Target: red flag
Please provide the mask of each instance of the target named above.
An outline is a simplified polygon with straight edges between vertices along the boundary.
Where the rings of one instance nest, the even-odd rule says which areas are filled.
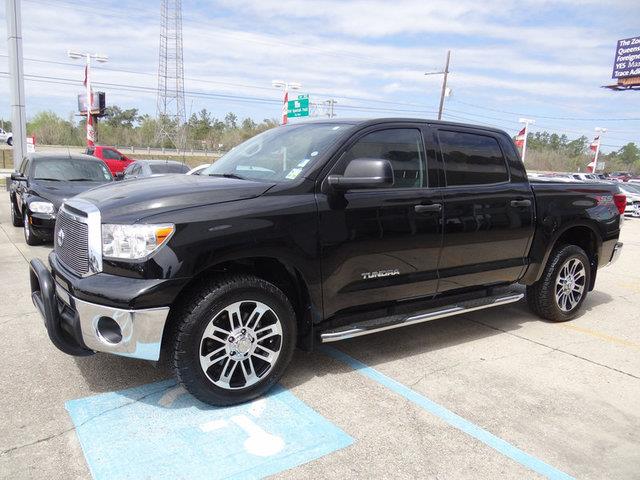
[[[526,128],[524,126],[515,138],[515,143],[518,148],[523,148],[524,144]]]
[[[598,149],[600,143],[600,139],[599,135],[595,135],[594,139],[590,145],[590,151],[595,154],[595,153]]]

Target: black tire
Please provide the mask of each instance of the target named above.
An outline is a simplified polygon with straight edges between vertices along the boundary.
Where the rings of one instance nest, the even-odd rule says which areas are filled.
[[[25,208],[23,208],[24,213],[23,218],[23,229],[24,233],[25,241],[27,245],[34,246],[39,245],[41,242],[39,238],[35,235],[32,227],[29,221],[27,213]]]
[[[295,314],[290,302],[280,289],[268,282],[253,276],[236,274],[221,276],[209,281],[171,314],[168,342],[173,369],[179,381],[190,393],[203,402],[218,406],[233,405],[251,400],[265,393],[281,378],[293,355],[297,336],[297,326]],[[250,367],[259,379],[254,379],[255,383],[245,387],[249,382],[243,363],[247,360],[236,361],[229,377],[234,378],[240,375],[246,382],[234,387],[228,380],[229,389],[216,385],[215,373],[212,369],[220,371],[217,381],[221,380],[223,372],[228,371],[226,362],[234,363],[230,355],[240,355],[240,347],[236,351],[230,346],[233,339],[230,333],[225,341],[203,338],[206,330],[226,314],[226,309],[238,302],[243,304],[266,305],[273,313],[272,319],[280,323],[281,333],[274,338],[280,347],[276,360],[265,371],[262,377],[254,366],[262,361],[252,353],[243,353],[251,356]],[[218,342],[212,350],[227,348],[219,358],[210,352],[215,361],[205,370],[201,363],[201,355],[208,340]],[[239,315],[249,327],[250,319],[254,312]],[[255,348],[260,348],[263,341],[256,335]],[[259,319],[254,326],[254,330],[262,323]],[[235,329],[232,323],[228,331]],[[242,372],[237,373],[238,366]]]
[[[14,227],[18,227],[22,226],[22,220],[18,213],[14,198],[10,198],[11,210],[11,215],[12,223]]]
[[[590,282],[590,262],[583,249],[575,245],[563,245],[556,248],[550,255],[546,266],[540,279],[532,285],[527,287],[526,292],[527,302],[531,310],[539,316],[550,321],[561,322],[570,320],[576,317],[588,293]],[[561,270],[573,259],[581,263],[584,269],[584,279],[580,278],[572,284],[583,287],[579,297],[575,294],[572,298],[578,299],[574,306],[570,301],[561,306],[556,293],[561,292],[562,288],[559,275]]]

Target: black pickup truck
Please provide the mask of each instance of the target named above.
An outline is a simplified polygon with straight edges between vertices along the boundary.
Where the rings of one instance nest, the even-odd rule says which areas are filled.
[[[65,202],[59,212],[48,267],[38,260],[31,260],[32,300],[43,315],[50,339],[61,351],[78,356],[104,352],[150,360],[169,359],[180,382],[197,398],[217,406],[242,402],[264,393],[281,377],[297,344],[308,350],[317,342],[331,342],[522,300],[524,287],[531,310],[547,320],[564,321],[576,317],[588,292],[594,288],[597,270],[615,260],[623,246],[618,241],[626,199],[613,184],[530,183],[512,140],[504,131],[476,126],[410,119],[313,121],[269,130],[236,147],[197,176],[175,175],[112,184],[88,191]]]

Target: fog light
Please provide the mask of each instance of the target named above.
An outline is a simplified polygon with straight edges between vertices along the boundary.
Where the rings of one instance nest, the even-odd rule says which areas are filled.
[[[98,319],[96,324],[96,328],[98,336],[103,342],[114,345],[119,343],[122,339],[122,333],[121,329],[119,325],[114,319],[110,317],[103,316]]]

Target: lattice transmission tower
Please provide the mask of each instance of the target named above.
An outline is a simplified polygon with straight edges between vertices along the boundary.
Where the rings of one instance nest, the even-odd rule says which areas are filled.
[[[157,111],[158,125],[155,138],[163,143],[167,140],[179,149],[185,149],[185,127],[184,70],[183,63],[182,16],[182,0],[161,0],[161,20],[158,73]]]

